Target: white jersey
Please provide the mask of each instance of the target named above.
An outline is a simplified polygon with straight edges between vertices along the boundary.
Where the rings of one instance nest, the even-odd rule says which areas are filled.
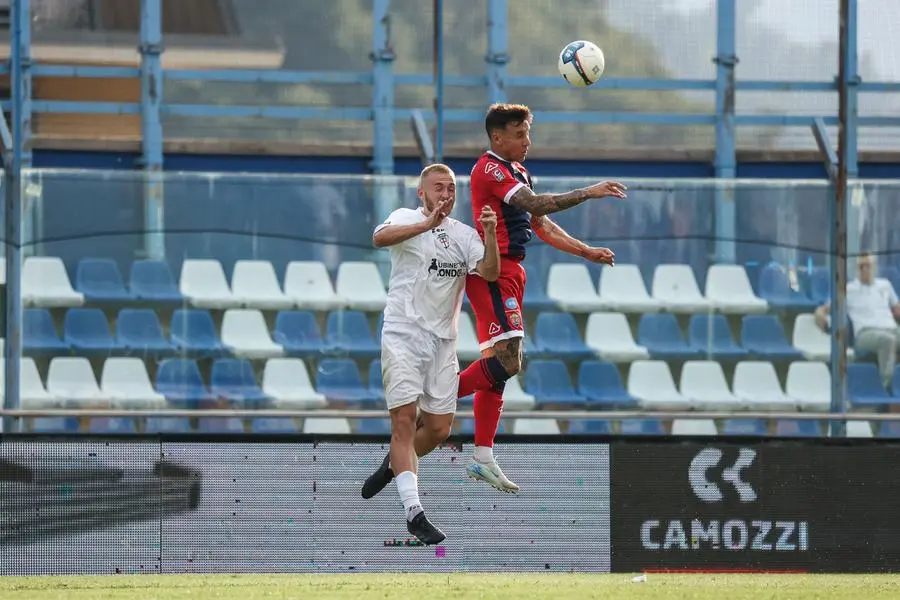
[[[466,276],[475,272],[476,265],[484,257],[484,246],[475,229],[452,218],[445,218],[440,226],[389,248],[391,255],[391,271],[384,317],[385,323],[414,323],[442,339],[456,339]],[[401,208],[391,213],[385,222],[376,227],[375,233],[390,225],[410,225],[423,222],[427,218],[421,208],[416,210]]]

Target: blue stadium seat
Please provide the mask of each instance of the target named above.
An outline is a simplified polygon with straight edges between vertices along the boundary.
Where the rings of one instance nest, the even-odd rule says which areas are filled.
[[[474,419],[468,418],[458,419],[459,427],[459,433],[462,435],[474,435]],[[506,427],[504,420],[501,419],[498,426],[497,434],[507,434]]]
[[[185,298],[180,292],[179,288],[167,263],[156,260],[138,260],[133,263],[131,267],[129,286],[131,293],[135,299],[160,304],[175,304],[179,305],[185,303]]]
[[[777,436],[788,437],[820,437],[821,433],[820,422],[811,420],[788,419],[776,421],[775,430]]]
[[[192,431],[190,420],[186,418],[162,417],[148,417],[145,426],[145,433],[187,433]]]
[[[175,354],[175,346],[164,337],[159,319],[155,311],[151,309],[122,309],[118,314],[116,326],[117,332],[117,342],[120,347],[132,353],[155,356],[163,356]]]
[[[64,321],[64,340],[78,355],[88,355],[92,354],[107,355],[122,349],[117,341],[113,338],[106,315],[100,308],[72,308],[67,311]]]
[[[76,269],[75,288],[84,295],[86,301],[95,303],[106,302],[127,302],[133,300],[133,296],[126,288],[122,276],[116,263],[111,259],[84,258],[80,260]]]
[[[240,419],[233,417],[228,418],[214,417],[204,417],[199,419],[198,427],[198,431],[202,433],[223,434],[241,434],[245,433],[244,423]]]
[[[764,421],[760,419],[729,419],[724,422],[721,432],[722,435],[743,436],[741,435],[756,436],[764,436],[768,434],[768,430]]]
[[[623,383],[618,369],[614,364],[604,361],[590,360],[581,363],[578,373],[578,392],[587,399],[589,408],[612,409],[635,409],[638,405],[638,401],[628,393]]]
[[[610,423],[604,420],[575,420],[570,423],[568,431],[569,434],[587,434],[608,435],[612,434],[612,429]]]
[[[262,390],[256,379],[251,363],[247,359],[227,358],[214,360],[211,370],[210,379],[210,390],[213,395],[237,404],[242,404],[249,408],[259,408],[271,400]]]
[[[808,310],[817,307],[816,303],[810,298],[802,287],[798,289],[792,288],[788,272],[781,264],[769,264],[762,269],[759,275],[759,296],[768,302],[769,306],[776,309],[793,310]]]
[[[57,334],[52,316],[47,309],[30,308],[23,311],[23,349],[29,356],[60,354],[69,350],[69,345],[63,342]]]
[[[809,294],[811,299],[817,306],[821,305],[830,300],[830,278],[829,269],[825,267],[815,267],[809,275]]]
[[[524,385],[525,391],[535,396],[536,404],[538,408],[548,405],[563,405],[583,408],[586,401],[585,397],[577,393],[573,387],[566,365],[560,360],[533,360],[526,369]]]
[[[629,419],[621,421],[620,430],[620,435],[665,435],[665,431],[662,422],[656,419]]]
[[[524,308],[530,311],[547,311],[558,310],[558,306],[546,293],[546,282],[542,276],[542,271],[532,266],[526,264],[524,267],[526,274],[526,285],[522,303]]]
[[[375,360],[370,363],[368,378],[368,386],[369,392],[380,400],[384,400],[384,394],[381,361],[379,360]]]
[[[273,338],[274,342],[283,346],[287,355],[305,358],[313,358],[319,356],[324,350],[325,346],[320,330],[313,313],[306,311],[282,311],[277,314],[276,318]]]
[[[900,403],[900,399],[889,395],[882,383],[878,367],[873,363],[854,363],[847,366],[847,398],[852,406],[863,406],[867,407],[878,406],[884,406],[894,403]]]
[[[358,406],[364,408],[371,408],[379,403],[379,398],[373,395],[363,384],[356,363],[351,359],[325,359],[319,362],[316,372],[316,390],[326,396],[329,402],[348,406]]]
[[[689,344],[703,356],[708,356],[713,359],[724,360],[738,360],[747,358],[749,352],[736,343],[732,335],[727,321],[724,315],[719,314],[711,315],[691,315],[688,331]]]
[[[572,314],[559,312],[541,312],[537,318],[535,328],[535,342],[539,350],[545,354],[553,356],[560,359],[573,361],[594,358],[595,352],[585,344]]]
[[[196,362],[190,359],[172,358],[161,361],[156,376],[156,388],[159,393],[163,394],[172,405],[178,407],[197,408],[204,404],[215,402],[215,397],[210,394],[204,383]]]
[[[803,354],[789,343],[780,321],[773,315],[752,315],[743,317],[741,332],[741,345],[754,357],[770,360],[803,360]]]
[[[94,417],[89,420],[87,431],[93,433],[133,434],[137,432],[137,428],[134,419],[128,418],[114,418]]]
[[[391,424],[389,419],[366,418],[364,419],[359,419],[357,427],[357,433],[361,434],[378,435],[389,435],[391,432]]]
[[[373,337],[366,317],[361,311],[344,310],[330,313],[327,318],[325,341],[326,352],[332,355],[345,356],[362,359],[371,359],[380,356],[380,346]]]
[[[668,360],[687,360],[699,357],[699,352],[688,345],[683,336],[675,315],[667,313],[660,314],[644,314],[640,319],[638,327],[638,345],[646,347],[653,359]]]
[[[31,431],[35,433],[77,433],[80,428],[77,418],[71,417],[38,417],[33,419]]]
[[[879,437],[894,438],[900,438],[900,422],[896,421],[886,421],[881,424],[879,432]]]
[[[221,342],[211,315],[207,310],[195,309],[178,309],[173,312],[170,327],[171,341],[177,352],[200,357],[214,357],[228,355],[228,350]]]
[[[255,433],[272,434],[294,434],[300,431],[293,419],[285,418],[263,417],[265,418],[254,418],[251,423],[251,432]]]

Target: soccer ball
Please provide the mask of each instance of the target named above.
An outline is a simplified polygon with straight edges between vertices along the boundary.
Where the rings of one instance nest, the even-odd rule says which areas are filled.
[[[565,46],[559,56],[558,67],[559,72],[568,83],[577,87],[584,87],[589,86],[599,80],[605,69],[605,58],[602,50],[592,42],[586,41],[573,41]]]

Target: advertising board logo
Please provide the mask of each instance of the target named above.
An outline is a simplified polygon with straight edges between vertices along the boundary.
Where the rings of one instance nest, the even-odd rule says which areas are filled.
[[[720,464],[724,454],[719,448],[704,448],[692,459],[688,472],[688,478],[693,492],[699,500],[709,503],[722,502],[724,497],[719,484],[709,480],[708,475],[710,470]],[[729,484],[733,487],[742,503],[754,502],[757,498],[756,492],[752,485],[742,479],[742,472],[751,467],[756,456],[756,452],[750,448],[741,448],[738,456],[733,465],[724,469],[721,476],[722,482]]]

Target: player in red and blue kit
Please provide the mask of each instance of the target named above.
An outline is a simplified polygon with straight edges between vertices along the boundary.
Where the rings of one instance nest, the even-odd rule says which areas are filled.
[[[464,397],[474,392],[475,449],[472,461],[466,466],[469,476],[482,480],[502,491],[515,493],[520,488],[505,476],[494,458],[492,449],[502,410],[502,396],[506,381],[521,371],[523,338],[522,307],[526,278],[522,263],[526,253],[525,247],[534,235],[556,249],[584,258],[590,262],[614,265],[614,253],[606,248],[590,246],[570,236],[546,215],[576,206],[592,198],[612,197],[625,199],[625,186],[617,182],[605,182],[559,194],[535,194],[529,173],[522,165],[531,143],[529,134],[533,116],[528,106],[512,104],[494,104],[486,111],[485,128],[490,140],[490,150],[478,159],[471,173],[471,203],[478,233],[484,238],[477,220],[484,206],[490,206],[498,216],[497,233],[501,257],[501,271],[498,281],[490,282],[475,275],[467,276],[466,291],[475,315],[477,333],[483,358],[471,364],[460,375],[458,397]]]

